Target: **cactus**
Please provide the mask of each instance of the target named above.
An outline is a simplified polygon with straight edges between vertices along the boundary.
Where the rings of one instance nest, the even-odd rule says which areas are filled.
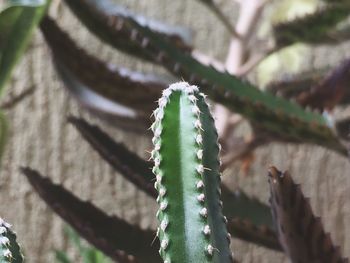
[[[347,85],[349,78],[349,58],[334,69],[320,69],[309,74],[298,75],[287,81],[274,82],[265,90],[243,79],[244,75],[259,62],[254,60],[256,44],[252,36],[267,1],[238,1],[241,8],[237,25],[231,25],[230,20],[213,0],[201,0],[217,17],[232,37],[232,43],[242,47],[242,54],[234,54],[240,68],[232,70],[229,53],[226,66],[196,51],[188,29],[164,24],[133,13],[121,6],[105,0],[65,0],[66,4],[86,27],[104,42],[132,56],[163,67],[175,77],[153,74],[144,74],[123,68],[119,65],[111,65],[81,48],[49,17],[43,18],[40,28],[51,51],[57,72],[70,92],[80,103],[98,116],[108,120],[118,127],[144,133],[151,142],[151,132],[145,130],[151,123],[149,116],[155,107],[155,100],[159,98],[159,108],[154,111],[155,121],[152,125],[154,149],[151,154],[154,164],[152,172],[150,160],[146,161],[128,149],[127,143],[114,140],[100,128],[74,117],[68,119],[98,154],[131,183],[157,201],[160,207],[157,215],[160,224],[157,231],[150,229],[145,230],[118,217],[109,215],[91,203],[82,201],[63,187],[55,184],[30,168],[21,169],[29,182],[44,201],[85,239],[112,259],[123,263],[194,262],[230,262],[234,261],[229,248],[230,235],[278,251],[284,251],[292,262],[346,262],[323,229],[319,219],[314,216],[308,203],[288,173],[282,173],[274,168],[270,168],[271,207],[239,190],[233,191],[220,181],[219,139],[227,151],[222,169],[234,159],[251,157],[253,149],[270,142],[312,143],[326,147],[347,157],[348,149],[343,140],[349,140],[349,117],[333,123],[330,111],[339,105],[348,105],[350,100]],[[350,15],[350,4],[343,0],[325,0],[315,12],[272,26],[274,39],[261,42],[274,44],[261,48],[263,58],[295,43],[302,43],[310,45],[335,44],[350,39],[349,25],[341,25]],[[0,91],[29,38],[30,34],[43,15],[49,1],[20,1],[0,15],[0,31],[2,38],[0,45]],[[242,149],[236,149],[238,138],[223,135],[219,138],[204,95],[200,91],[205,92],[214,103],[222,105],[247,119],[252,129],[252,140],[243,143]],[[10,246],[15,239],[5,223],[1,223],[3,258],[1,262],[15,262],[22,259],[18,246]],[[6,121],[1,113],[0,150],[1,155],[6,133]],[[192,86],[184,82],[173,84],[167,89],[168,84],[179,78],[199,86]],[[6,12],[22,13],[3,22]],[[62,262],[71,262],[64,252],[57,254]],[[228,133],[235,129],[235,124],[228,123]],[[241,15],[247,25],[242,30]],[[250,17],[243,17],[248,9]]]
[[[16,235],[11,229],[11,225],[0,218],[0,262],[5,263],[22,263],[23,261],[23,256],[21,252],[19,244],[18,244],[16,239],[17,239]]]
[[[183,82],[174,84],[163,92],[163,96],[159,100],[159,106],[154,113],[155,121],[152,127],[154,134],[153,140],[154,148],[152,155],[154,162],[153,170],[156,175],[155,187],[158,191],[158,202],[160,206],[157,216],[160,222],[158,233],[161,245],[160,254],[165,262],[232,262],[229,248],[228,235],[225,224],[225,220],[221,211],[220,198],[219,148],[217,135],[214,125],[214,121],[210,114],[203,94],[200,94],[198,88]]]

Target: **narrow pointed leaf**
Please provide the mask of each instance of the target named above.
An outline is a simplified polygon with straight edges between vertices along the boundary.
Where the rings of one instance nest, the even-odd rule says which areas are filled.
[[[73,117],[69,117],[69,122],[73,124],[81,134],[101,156],[104,159],[113,167],[121,173],[128,180],[152,197],[155,198],[157,195],[153,186],[156,178],[149,168],[153,164],[142,159],[127,149],[123,144],[116,142],[107,134],[97,126],[89,124],[85,120]],[[258,229],[266,229],[267,233],[273,232],[272,228],[273,226],[272,219],[269,207],[255,199],[250,198],[242,191],[231,192],[224,184],[221,184],[221,197],[223,201],[223,212],[230,220],[232,219],[246,222],[250,222],[250,226],[254,226]],[[235,233],[246,233],[244,239],[255,243],[255,235],[249,238],[249,232],[244,224],[235,224],[235,227],[229,228],[235,237],[241,238],[241,235]]]
[[[7,1],[5,9],[0,12],[0,33],[1,31],[0,40],[0,94],[2,93],[5,85],[8,80],[15,65],[17,63],[24,52],[31,38],[33,31],[40,21],[46,10],[49,0],[19,0],[15,1]]]
[[[73,117],[69,117],[68,121],[73,124],[78,131],[100,155],[105,160],[124,177],[146,193],[154,198],[157,196],[156,191],[153,186],[154,176],[151,170],[152,164],[143,160],[134,153],[128,150],[124,145],[113,140],[109,135],[104,132],[97,126],[88,124],[85,120]]]
[[[150,125],[150,120],[149,115],[143,112],[137,111],[123,105],[112,102],[91,91],[91,89],[82,83],[62,65],[57,61],[55,61],[56,69],[66,87],[72,96],[76,98],[80,105],[96,116],[120,128],[130,131],[139,132],[143,133]]]
[[[108,64],[96,57],[89,54],[81,48],[57,25],[55,21],[46,16],[41,23],[40,27],[56,61],[57,61],[76,78],[94,92],[114,102],[136,110],[141,110],[146,112],[150,115],[152,110],[156,107],[155,101],[159,98],[163,89],[167,86],[169,79],[155,75],[146,75],[139,73],[129,71],[123,68],[119,69],[114,65]]]
[[[344,20],[349,16],[350,12],[350,6],[347,2],[347,4],[340,4],[328,5],[311,14],[309,14],[291,21],[286,22],[275,25],[273,29],[275,38],[276,44],[279,48],[294,44],[299,42],[311,44],[319,44],[323,42],[323,38],[327,42],[329,38],[329,32],[334,29],[336,25],[340,22]]]
[[[301,72],[301,73],[284,76],[281,79],[275,80],[269,83],[266,88],[268,90],[275,95],[288,99],[294,98],[295,99],[302,93],[307,92],[314,86],[321,81],[321,80],[327,73],[330,70],[328,69],[321,69],[309,71]]]
[[[132,20],[134,27],[140,32],[138,40],[139,42],[143,39],[149,39],[149,49],[156,58],[161,58],[165,66],[172,72],[189,80],[201,85],[202,88],[213,100],[226,106],[230,109],[243,115],[249,119],[258,126],[266,130],[275,135],[275,139],[279,138],[290,141],[297,142],[306,142],[319,144],[337,151],[345,156],[346,154],[346,149],[338,140],[332,131],[328,126],[327,121],[319,114],[303,110],[299,105],[274,96],[268,92],[262,92],[247,82],[243,82],[234,76],[224,72],[221,72],[214,68],[203,65],[189,55],[178,50],[172,44],[161,39],[152,33],[149,29],[138,24]]]
[[[129,38],[136,38],[137,31],[131,32],[125,30],[125,24],[129,18],[136,21],[144,26],[148,27],[156,34],[160,37],[171,41],[180,49],[185,52],[189,52],[191,49],[191,34],[189,30],[180,27],[170,26],[160,22],[138,15],[134,14],[125,8],[112,2],[109,0],[101,0],[97,1],[91,0],[65,0],[67,4],[85,26],[94,34],[112,46],[125,52],[143,59],[153,61],[151,56],[136,44],[129,41]]]
[[[279,242],[275,232],[269,228],[265,226],[257,226],[253,224],[247,220],[241,220],[236,218],[236,219],[229,220],[228,225],[227,223],[228,230],[232,235],[234,237],[244,240],[248,242],[252,242],[265,247],[282,252],[282,248]]]
[[[308,199],[303,196],[300,185],[296,185],[288,172],[280,172],[274,167],[269,168],[269,182],[271,194],[270,200],[272,213],[280,242],[285,252],[293,263],[305,263],[314,262],[325,263],[348,262],[348,260],[342,258],[339,247],[334,246],[329,234],[325,233],[320,218],[314,216]]]
[[[68,223],[84,238],[97,248],[113,259],[118,261],[125,262],[126,254],[132,255],[141,260],[140,262],[161,262],[157,251],[160,244],[156,241],[152,244],[154,237],[153,231],[147,230],[143,230],[136,226],[131,225],[125,221],[117,217],[108,216],[104,212],[88,202],[82,201],[61,186],[53,184],[48,178],[44,178],[37,172],[28,168],[22,168],[22,171],[32,186],[42,199],[61,217]]]
[[[129,32],[129,36],[134,31],[134,37],[129,39],[129,43],[138,44],[140,48],[144,48],[154,60],[159,62],[172,73],[201,87],[203,91],[211,97],[211,99],[226,106],[230,109],[245,116],[251,121],[274,135],[275,140],[282,140],[294,142],[315,143],[337,151],[345,156],[347,151],[337,138],[329,127],[327,122],[322,115],[303,110],[300,106],[286,100],[274,96],[268,92],[262,92],[249,83],[244,82],[232,75],[201,63],[190,54],[182,51],[170,42],[156,34],[147,27],[130,17],[120,17],[118,21],[123,21],[123,30]]]

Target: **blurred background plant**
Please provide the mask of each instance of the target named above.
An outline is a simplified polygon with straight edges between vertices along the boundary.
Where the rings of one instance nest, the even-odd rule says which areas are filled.
[[[111,261],[101,252],[93,247],[83,243],[78,234],[72,229],[68,227],[65,228],[65,233],[68,237],[69,241],[69,244],[74,247],[77,251],[77,253],[81,259],[82,263],[111,263]],[[55,253],[56,262],[59,263],[69,263],[76,262],[76,260],[71,259],[69,255],[63,250],[56,250]]]
[[[241,170],[246,174],[261,173],[261,168],[251,171],[256,149],[272,142],[317,144],[340,153],[335,157],[340,168],[337,173],[346,174],[345,158],[339,157],[347,155],[346,144],[348,140],[349,120],[346,107],[349,101],[349,59],[324,66],[308,69],[305,60],[316,46],[328,46],[328,52],[345,43],[349,37],[349,4],[345,1],[304,0],[275,2],[258,0],[242,1],[233,1],[231,11],[238,11],[234,16],[216,1],[202,1],[214,14],[226,29],[219,37],[215,31],[214,47],[230,40],[229,49],[224,59],[213,59],[214,50],[205,55],[194,48],[194,43],[191,39],[191,31],[185,28],[165,26],[134,14],[113,2],[83,0],[79,1],[67,0],[66,4],[87,28],[104,42],[126,53],[167,69],[172,75],[158,68],[147,74],[132,71],[123,67],[130,58],[117,60],[116,66],[102,60],[98,51],[92,55],[87,41],[81,49],[60,27],[57,12],[64,4],[54,0],[50,14],[57,20],[47,17],[42,20],[41,30],[46,41],[51,50],[55,67],[69,93],[94,115],[105,121],[99,123],[111,123],[124,132],[132,131],[131,140],[147,141],[144,148],[149,149],[150,134],[146,130],[151,124],[149,117],[161,92],[169,83],[181,78],[202,88],[213,102],[221,144],[223,145],[223,170],[235,169],[235,162],[241,161]],[[127,149],[129,142],[119,139],[115,142],[102,131],[81,119],[69,119],[97,151],[116,169],[150,196],[154,197],[154,191],[150,190],[150,181],[154,178],[147,170],[150,164],[136,158],[135,154]],[[242,199],[233,198],[234,192],[229,190],[226,196],[239,201],[225,211],[230,214],[233,236],[281,249],[272,230],[272,221],[268,207],[250,199],[245,193],[241,194]],[[38,175],[29,177],[33,170],[24,170],[36,190],[54,208],[60,193],[54,198],[44,188],[50,184]],[[37,143],[43,147],[54,146],[63,147],[61,137],[65,134]],[[67,168],[49,169],[47,164],[45,174],[57,173],[60,183]],[[252,233],[266,223],[270,224],[263,236],[251,237]],[[267,192],[255,179],[250,178],[257,189],[252,191],[256,194]],[[56,157],[70,164],[80,161],[73,152],[72,158]],[[63,208],[73,213],[66,202],[58,213],[69,222]],[[328,173],[320,167],[318,172],[312,176],[326,177]],[[244,187],[247,181],[228,186]],[[74,34],[70,24],[66,24],[68,30]],[[198,44],[203,48],[206,37]],[[58,126],[54,126],[59,132],[66,131]],[[40,84],[42,77],[36,77],[36,82]],[[58,155],[66,156],[64,148]],[[10,71],[5,69],[5,80]],[[56,117],[62,122],[65,116]],[[257,222],[262,218],[268,218],[263,222]],[[306,166],[296,157],[302,167]],[[251,132],[246,131],[249,123]],[[32,71],[35,78],[38,71]],[[261,162],[263,166],[267,166],[266,161]],[[246,81],[247,77],[254,86]],[[269,161],[277,157],[268,157]],[[286,158],[284,162],[293,162]],[[208,34],[204,28],[204,35]]]

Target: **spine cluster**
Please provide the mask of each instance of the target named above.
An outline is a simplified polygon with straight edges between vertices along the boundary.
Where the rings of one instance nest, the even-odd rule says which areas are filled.
[[[23,257],[20,251],[20,248],[16,241],[16,236],[14,232],[10,229],[11,225],[3,220],[4,219],[0,218],[0,262],[14,262],[19,263],[23,262]]]
[[[222,261],[223,256],[228,248],[230,238],[225,226],[226,220],[221,213],[221,207],[219,186],[220,180],[219,173],[214,172],[215,178],[206,178],[212,177],[212,168],[216,170],[219,166],[217,155],[209,158],[216,162],[215,167],[206,167],[204,161],[206,150],[204,138],[207,127],[203,125],[201,116],[203,106],[209,112],[208,106],[205,102],[205,96],[199,92],[198,88],[184,82],[173,84],[163,92],[163,96],[159,100],[159,106],[154,112],[155,121],[152,126],[154,134],[153,140],[154,148],[152,155],[154,162],[153,172],[156,176],[155,187],[159,194],[157,200],[159,207],[157,214],[160,223],[157,233],[160,240],[160,253],[165,263],[176,262],[192,262],[193,258],[202,262],[231,262],[230,254],[226,261]],[[167,136],[162,137],[164,132],[169,133],[168,123],[179,121],[179,131],[173,133],[177,136],[189,136],[188,151],[193,151],[193,157],[178,156],[181,162],[188,162],[187,166],[193,169],[187,173],[183,175],[180,167],[171,170],[169,160],[164,156],[172,150],[172,143],[176,144],[176,137],[173,142],[169,141]],[[186,234],[193,231],[198,237],[198,252],[193,244],[187,247]],[[177,104],[179,111],[188,112],[187,116],[181,116],[186,120],[176,120],[176,114],[172,111],[173,107],[167,108],[170,103]],[[223,242],[218,241],[219,237],[215,237],[216,228],[220,228],[220,234],[224,233],[224,244],[225,248],[221,248]],[[176,189],[176,185],[170,185],[168,181],[172,181],[170,177],[180,177],[174,180],[183,181],[179,185],[181,189]],[[217,135],[215,140],[207,143],[214,143],[218,153]],[[178,217],[180,224],[175,224],[175,211]],[[213,181],[215,185],[206,185],[207,181]],[[186,149],[180,149],[180,153],[185,155]],[[211,128],[217,134],[213,124]],[[184,229],[175,229],[181,225]],[[179,197],[177,201],[172,197]],[[177,251],[183,247],[184,251]],[[213,122],[212,118],[209,113],[209,118]],[[195,256],[196,252],[202,255]],[[187,251],[188,248],[195,251]],[[175,202],[185,202],[180,204]],[[190,207],[191,211],[186,210]]]

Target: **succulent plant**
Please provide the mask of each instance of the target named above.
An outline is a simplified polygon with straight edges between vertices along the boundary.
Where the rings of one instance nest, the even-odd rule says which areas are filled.
[[[83,201],[60,185],[53,183],[31,168],[21,169],[34,189],[53,210],[74,228],[77,233],[116,262],[233,262],[229,246],[229,235],[278,251],[284,251],[292,262],[346,262],[323,229],[319,219],[314,216],[308,203],[288,173],[281,173],[275,168],[270,168],[269,179],[271,194],[270,207],[240,190],[233,191],[220,181],[220,172],[238,159],[248,158],[256,148],[271,142],[306,143],[323,146],[346,157],[350,118],[345,118],[334,123],[331,111],[338,105],[349,106],[349,57],[337,67],[316,70],[273,81],[264,89],[245,80],[244,76],[268,56],[296,43],[311,45],[334,45],[350,39],[350,28],[345,22],[350,13],[349,1],[324,1],[315,12],[272,26],[273,44],[265,38],[260,52],[255,52],[253,34],[267,1],[238,1],[241,9],[237,23],[234,27],[213,0],[201,0],[221,21],[232,38],[230,51],[225,65],[197,51],[191,41],[191,33],[186,28],[168,25],[133,13],[120,5],[104,0],[65,0],[66,4],[88,30],[110,46],[144,61],[164,67],[173,77],[168,77],[158,74],[146,74],[110,64],[84,50],[49,16],[43,17],[49,1],[34,1],[27,7],[27,1],[13,1],[22,4],[11,8],[23,16],[13,16],[8,29],[2,20],[6,15],[0,17],[0,31],[7,32],[8,43],[17,42],[16,48],[3,49],[11,45],[0,45],[0,90],[2,88],[34,28],[41,20],[40,29],[51,51],[54,65],[67,90],[87,109],[118,127],[147,135],[150,141],[153,133],[154,150],[151,155],[154,161],[153,174],[151,170],[152,164],[128,150],[124,142],[114,140],[100,128],[76,117],[67,118],[95,150],[118,172],[159,204],[159,230],[141,228],[118,217],[109,215],[91,203]],[[235,135],[237,124],[242,117],[248,121],[252,129],[251,139],[246,141]],[[217,118],[218,132],[216,131],[207,100],[215,104],[212,108]],[[154,124],[149,117],[159,96],[159,108],[153,112]],[[15,19],[28,16],[31,22],[25,25]],[[233,114],[241,114],[237,121],[228,121]],[[0,147],[4,140],[5,128],[1,128]],[[220,156],[219,140],[226,153]],[[169,85],[182,79],[186,82]],[[23,25],[16,34],[17,25]],[[220,157],[224,162],[220,168]]]
[[[163,92],[163,96],[159,100],[159,107],[155,112],[155,121],[152,127],[154,134],[153,138],[154,148],[152,155],[154,162],[153,170],[156,176],[155,188],[159,191],[157,201],[160,207],[157,216],[160,222],[157,234],[160,240],[160,252],[164,262],[232,262],[229,250],[230,237],[227,232],[225,223],[227,219],[222,214],[222,207],[220,199],[220,177],[218,156],[219,152],[218,136],[214,124],[214,120],[211,115],[203,94],[199,93],[199,89],[195,86],[191,86],[187,83],[181,82],[172,85]]]
[[[196,86],[181,82],[172,85],[163,91],[163,95],[159,100],[159,106],[154,113],[155,122],[152,124],[154,149],[151,154],[154,161],[153,171],[156,176],[152,176],[147,168],[149,164],[130,152],[120,143],[115,142],[96,126],[92,126],[83,120],[72,117],[68,118],[100,155],[131,182],[155,199],[159,205],[157,216],[159,220],[158,230],[144,230],[128,223],[121,218],[109,216],[89,202],[82,201],[60,185],[53,184],[48,178],[44,178],[37,172],[29,168],[22,168],[23,173],[44,201],[85,239],[117,262],[233,262],[229,247],[230,233],[236,237],[279,251],[283,249],[293,262],[307,262],[316,259],[320,262],[339,262],[341,258],[339,248],[335,249],[329,237],[325,235],[321,223],[311,224],[310,232],[305,232],[313,221],[317,222],[300,191],[291,180],[289,175],[280,173],[276,168],[271,168],[269,173],[271,190],[271,200],[272,218],[267,206],[248,198],[244,193],[233,193],[220,183],[220,169],[218,136],[205,97]],[[312,255],[304,254],[307,247],[312,248]],[[158,198],[152,187],[153,183],[158,193]],[[221,192],[223,202],[219,199]],[[319,244],[320,237],[323,241]],[[300,242],[301,238],[305,245]]]
[[[16,239],[17,239],[16,235],[11,229],[11,225],[3,220],[4,219],[0,218],[0,262],[7,263],[19,263],[23,262],[23,257],[19,244],[18,244]]]

